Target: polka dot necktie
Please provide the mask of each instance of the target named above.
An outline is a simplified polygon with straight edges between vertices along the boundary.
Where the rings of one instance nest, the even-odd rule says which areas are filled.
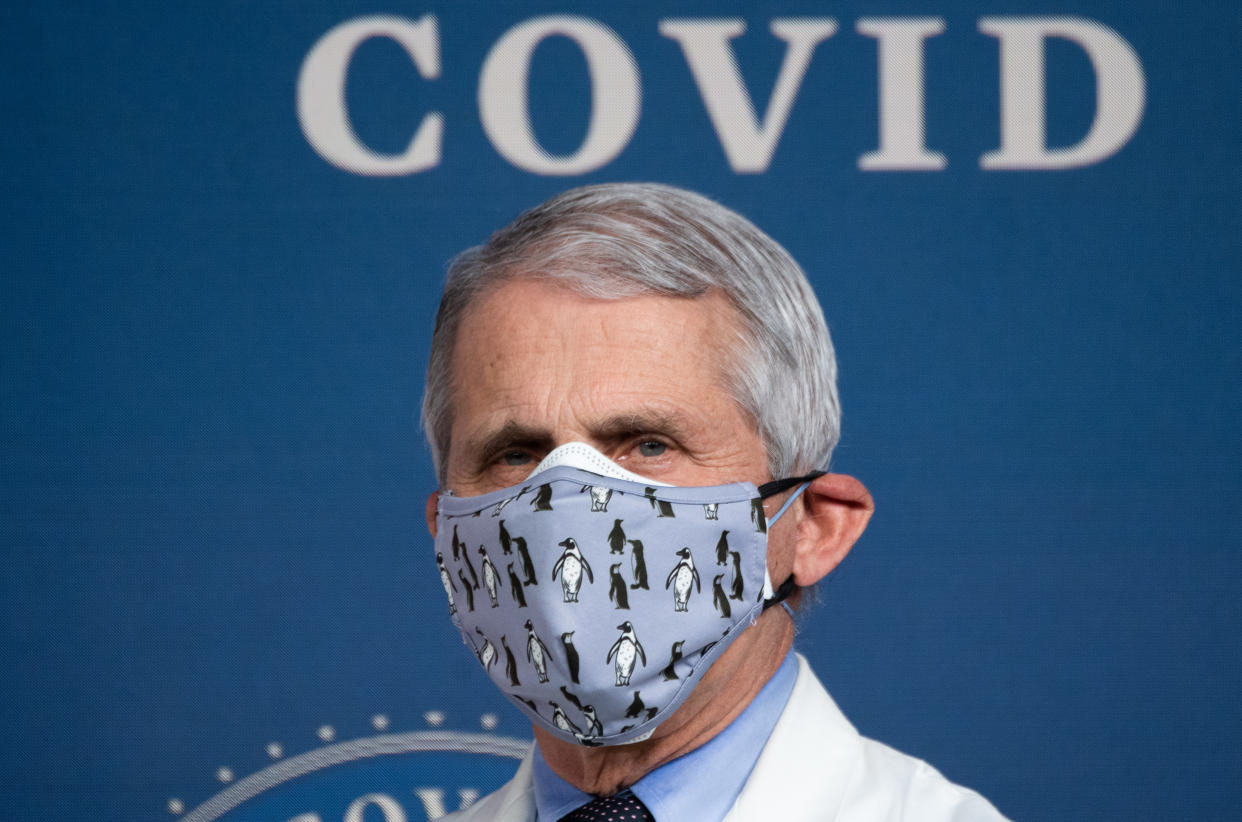
[[[558,822],[655,822],[655,818],[644,804],[628,789],[612,796],[597,798],[562,817]]]

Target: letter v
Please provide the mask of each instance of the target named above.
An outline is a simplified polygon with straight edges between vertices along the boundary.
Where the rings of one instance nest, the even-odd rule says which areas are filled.
[[[837,31],[837,22],[829,18],[777,18],[770,23],[771,33],[789,44],[762,122],[758,121],[753,103],[745,87],[733,52],[728,41],[743,34],[747,26],[741,19],[668,19],[659,22],[659,34],[679,42],[731,168],[738,173],[761,173],[767,169],[783,131],[815,47]]]

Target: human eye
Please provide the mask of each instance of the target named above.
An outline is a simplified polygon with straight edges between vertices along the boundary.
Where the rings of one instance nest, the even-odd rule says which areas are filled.
[[[668,451],[668,445],[660,440],[652,439],[646,439],[639,442],[636,447],[640,456],[647,458],[653,458],[662,456]]]
[[[485,478],[488,491],[517,484],[526,479],[541,460],[544,452],[541,447],[517,443],[509,443],[491,450],[483,460],[480,476]]]
[[[675,444],[662,434],[638,433],[628,438],[628,442],[618,451],[618,456],[613,458],[619,463],[637,472],[652,475],[660,473],[670,467],[675,461],[677,449]]]
[[[507,467],[518,467],[528,465],[532,462],[532,456],[527,452],[516,449],[505,449],[497,458],[497,463]]]

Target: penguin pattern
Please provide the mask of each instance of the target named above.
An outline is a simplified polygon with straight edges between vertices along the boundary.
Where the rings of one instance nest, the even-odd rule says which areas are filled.
[[[549,700],[549,704],[553,707],[553,724],[560,729],[569,733],[576,735],[581,735],[581,731],[568,717],[556,702]]]
[[[610,548],[610,554],[623,554],[626,541],[626,536],[622,526],[622,519],[617,518],[614,522],[614,525],[608,536],[608,541]]]
[[[523,581],[524,585],[538,585],[535,571],[535,567],[530,556],[525,539],[519,536],[513,538],[512,542],[518,554],[523,572]]]
[[[647,487],[644,491],[644,496],[650,501],[652,508],[657,509],[657,518],[671,518],[676,517],[671,503],[667,501],[656,499],[655,494],[657,489],[653,487]]]
[[[567,701],[575,706],[579,711],[583,710],[583,704],[578,696],[572,692],[565,686],[561,684],[560,689],[561,693]]]
[[[722,618],[731,618],[731,608],[728,597],[726,595],[722,583],[725,573],[715,575],[713,582],[713,605],[720,614]]]
[[[456,607],[454,594],[456,587],[444,563],[443,555],[437,552],[436,559],[442,584],[444,588],[448,601],[450,614],[456,614]]]
[[[546,483],[540,486],[531,502],[532,509],[537,512],[542,511],[549,511],[553,510],[551,503],[552,495],[552,490],[551,485]]]
[[[547,666],[550,654],[545,644],[535,631],[532,621],[528,619],[523,623],[528,633],[527,642],[527,659],[534,669],[540,683],[548,683]]]
[[[676,663],[682,659],[682,648],[684,644],[685,640],[677,640],[671,647],[669,664],[662,672],[663,680],[668,681],[679,679],[675,669]]]
[[[581,711],[585,717],[587,726],[583,734],[584,737],[591,738],[603,735],[604,730],[593,705],[580,706]]]
[[[628,686],[637,662],[640,658],[644,667],[647,663],[645,652],[635,633],[632,623],[628,620],[616,627],[623,632],[609,650],[606,661],[614,663],[615,683],[617,687]]]
[[[744,494],[719,503],[683,490],[638,486],[630,493],[589,483],[554,479],[541,485],[537,479],[515,497],[516,488],[501,501],[467,507],[469,499],[447,495],[440,502],[436,563],[454,619],[481,666],[513,702],[568,741],[584,745],[607,744],[621,734],[633,738],[653,716],[658,719],[674,694],[701,673],[700,666],[720,639],[713,632],[675,614],[708,608],[702,594],[710,593],[714,615],[702,614],[716,629],[735,630],[740,616],[755,614],[754,592],[761,587],[763,538],[755,534],[767,526],[760,507]],[[626,619],[615,630],[582,618],[577,602],[586,608],[624,610]],[[664,591],[652,590],[645,548],[657,550],[657,574],[665,573]],[[665,666],[654,667],[644,648],[651,643],[666,650]],[[602,562],[608,585],[594,586],[594,566]],[[695,561],[714,552],[716,563],[710,574]],[[538,584],[545,573],[553,580],[540,599]],[[609,699],[596,695],[601,685],[616,696]],[[556,508],[562,518],[535,515]],[[482,510],[492,516],[474,518]]]
[[[623,563],[613,563],[610,568],[610,585],[609,596],[610,600],[614,602],[616,609],[629,609],[628,594],[628,590],[626,582],[619,570]]]
[[[501,635],[501,644],[506,657],[506,675],[511,686],[518,687],[521,685],[517,672],[517,665],[515,657],[511,649],[507,644],[505,635]]]
[[[766,516],[764,512],[762,500],[756,497],[752,500],[751,519],[757,532],[766,534],[767,530],[767,525]]]
[[[503,512],[506,507],[518,499],[522,495],[520,494],[516,497],[510,498],[503,500],[497,504],[491,514],[492,517],[498,517]],[[522,493],[524,493],[526,489],[524,488]]]
[[[624,715],[627,718],[637,718],[647,710],[646,706],[640,696],[640,690],[635,690],[633,699],[626,711]]]
[[[666,589],[672,587],[676,612],[687,612],[689,599],[692,586],[701,593],[701,582],[688,545],[675,552],[680,559],[670,572],[666,580]]]
[[[552,573],[553,581],[560,574],[563,594],[563,602],[577,602],[584,572],[589,582],[593,584],[593,574],[590,566],[581,552],[576,542],[570,537],[558,543],[564,550],[554,565]]]
[[[482,557],[481,564],[485,586],[494,608],[499,606],[498,596],[499,580],[499,576],[495,567],[491,562],[486,552],[485,546],[480,546],[479,553]]]
[[[480,587],[478,576],[470,560],[469,551],[465,543],[463,541],[460,545],[461,559],[471,579],[472,586],[475,591],[479,591]]]
[[[607,512],[607,507],[613,493],[611,488],[595,486],[585,486],[582,490],[589,493],[591,504],[590,510],[593,512]]]
[[[477,627],[475,631],[483,640],[483,645],[475,650],[480,662],[487,672],[496,659],[497,655],[495,647],[485,635]]]
[[[579,669],[580,661],[578,653],[572,638],[575,631],[570,631],[561,634],[561,641],[565,655],[568,669],[572,683],[579,684]]]
[[[631,562],[632,574],[635,580],[631,585],[631,589],[638,589],[649,590],[647,570],[644,555],[644,547],[641,540],[627,540],[631,547]]]
[[[464,573],[460,567],[457,570],[458,577],[462,583],[464,592],[466,596],[468,611],[473,613],[474,609],[474,590],[466,578]]]
[[[518,608],[527,608],[527,603],[521,581],[515,572],[513,563],[507,563],[507,573],[510,585],[511,594]]]
[[[743,601],[744,595],[744,581],[741,566],[741,556],[739,552],[730,552],[733,574],[731,588],[730,598],[737,601]]]

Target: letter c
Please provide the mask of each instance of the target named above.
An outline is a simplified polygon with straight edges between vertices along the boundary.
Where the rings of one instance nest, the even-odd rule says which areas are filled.
[[[346,76],[352,56],[361,43],[372,37],[387,37],[401,45],[409,55],[422,78],[432,81],[440,76],[440,63],[437,20],[433,15],[427,15],[416,21],[394,16],[372,16],[356,18],[334,27],[314,45],[303,62],[297,84],[297,115],[304,135],[311,146],[324,160],[341,169],[367,176],[401,176],[433,168],[440,163],[444,122],[441,112],[430,112],[424,117],[405,151],[398,155],[379,154],[362,143],[350,124],[345,97]]]

